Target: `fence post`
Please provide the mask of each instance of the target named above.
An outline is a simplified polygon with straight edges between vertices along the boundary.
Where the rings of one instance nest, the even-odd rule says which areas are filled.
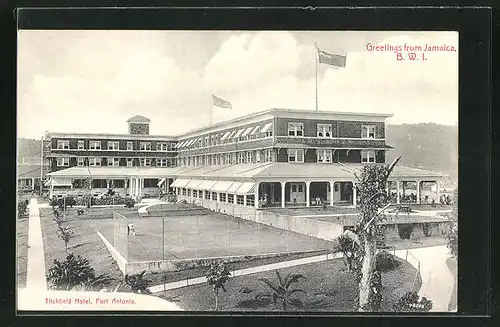
[[[408,249],[406,250],[405,261],[409,261],[407,260],[408,258]]]

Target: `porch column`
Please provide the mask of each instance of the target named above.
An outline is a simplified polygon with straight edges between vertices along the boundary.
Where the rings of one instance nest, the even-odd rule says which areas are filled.
[[[310,183],[311,183],[310,181],[306,181],[306,207],[310,207]]]
[[[355,182],[351,182],[353,183],[352,193],[353,197],[353,206],[356,207],[357,205],[357,198],[356,200],[357,194]]]
[[[396,183],[397,189],[396,187],[397,192],[397,196],[396,203],[399,204],[400,204],[400,182],[398,181],[396,181]]]
[[[284,208],[285,208],[285,190],[286,182],[280,182],[281,184],[281,207]]]
[[[259,189],[260,183],[258,182],[257,181],[255,185],[254,196],[254,204],[255,208],[259,208]]]
[[[436,203],[440,203],[440,193],[439,180],[437,180],[435,181],[436,185],[436,194],[437,198]]]
[[[32,190],[36,189],[35,188],[35,178],[31,178],[32,183],[31,187],[32,185]]]
[[[165,183],[166,193],[168,194],[170,186],[169,179],[170,178],[166,178]]]
[[[334,200],[334,183],[336,182],[332,181],[334,182],[329,182],[330,186],[330,206],[333,206]]]
[[[226,193],[226,197],[225,202],[228,203],[229,203],[229,195],[228,197],[229,193]]]
[[[247,204],[247,196],[245,193],[244,198],[243,206],[246,206]]]
[[[111,188],[111,180],[107,179],[106,178],[107,186],[108,189]]]
[[[420,196],[420,185],[421,181],[419,180],[417,180],[416,182],[417,186],[416,184],[417,199],[416,203],[419,204],[421,203]]]

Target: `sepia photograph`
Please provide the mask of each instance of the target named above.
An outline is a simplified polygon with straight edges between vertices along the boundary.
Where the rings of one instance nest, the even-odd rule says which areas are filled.
[[[401,31],[133,30],[17,30],[17,160],[16,275],[17,309],[29,311],[140,311],[226,313],[387,313],[457,312],[458,218],[458,140],[459,32]]]

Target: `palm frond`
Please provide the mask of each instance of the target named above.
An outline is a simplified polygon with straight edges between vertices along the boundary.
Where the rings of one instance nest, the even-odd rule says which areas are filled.
[[[395,158],[388,168],[387,170],[387,174],[386,179],[389,177],[392,172],[394,168],[400,160],[401,158],[401,156],[397,156],[399,157]]]
[[[287,288],[293,283],[298,282],[302,277],[302,279],[306,279],[306,277],[304,275],[300,274],[293,274],[295,275],[291,275],[290,279],[289,279],[287,284],[285,285],[285,289],[289,289]]]
[[[288,294],[289,296],[296,293],[302,293],[306,295],[307,296],[309,296],[307,292],[301,289],[292,289],[294,290],[290,290]]]
[[[273,292],[278,293],[279,291],[269,280],[265,278],[262,278],[257,280],[261,281],[266,284],[269,288],[273,290]]]
[[[275,270],[275,272],[277,276],[279,282],[279,286],[283,287],[284,286],[283,281],[279,272],[277,271],[279,270]]]

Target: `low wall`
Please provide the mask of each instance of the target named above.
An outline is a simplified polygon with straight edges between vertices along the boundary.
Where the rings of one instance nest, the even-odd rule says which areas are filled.
[[[271,253],[256,255],[227,256],[221,257],[199,258],[172,260],[142,261],[140,262],[130,262],[126,263],[126,274],[137,274],[146,271],[150,273],[170,272],[202,267],[209,267],[214,261],[223,260],[230,263],[241,262],[245,262],[260,259],[284,257],[297,254],[317,253],[321,251],[313,250],[315,251],[305,251],[281,253]]]
[[[98,231],[97,232],[98,235],[105,245],[108,251],[117,264],[119,268],[122,272],[124,274],[126,274],[128,262],[103,235]]]
[[[319,221],[302,217],[289,216],[256,209],[252,206],[246,206],[234,204],[184,196],[178,196],[179,200],[184,199],[189,203],[194,203],[214,211],[252,221],[266,225],[310,236],[329,241],[331,241],[340,236],[343,231],[343,225],[333,222]]]

